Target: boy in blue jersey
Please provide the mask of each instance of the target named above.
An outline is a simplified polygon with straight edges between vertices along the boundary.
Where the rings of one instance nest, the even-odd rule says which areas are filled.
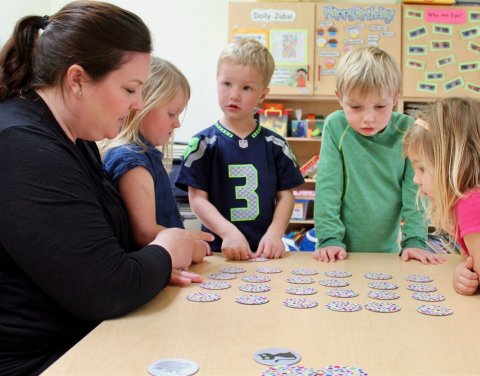
[[[353,49],[341,59],[336,72],[336,94],[343,110],[330,114],[325,121],[317,177],[314,209],[315,231],[318,242],[314,257],[321,262],[347,258],[347,252],[376,252],[383,253],[398,252],[401,246],[403,260],[416,259],[426,264],[431,263],[436,264],[444,261],[442,257],[426,252],[427,224],[416,202],[416,188],[413,182],[413,171],[411,163],[402,154],[402,136],[413,122],[412,117],[392,111],[397,101],[401,84],[400,70],[391,56],[377,47],[366,46]],[[401,228],[402,232],[401,243],[397,244]]]
[[[255,107],[264,100],[269,91],[268,86],[275,67],[274,59],[266,47],[255,40],[243,39],[226,47],[221,54],[217,66],[217,90],[219,104],[224,116],[213,125],[193,137],[183,157],[176,184],[180,188],[188,191],[191,208],[200,220],[204,229],[213,233],[216,237],[211,245],[212,251],[221,251],[228,259],[239,260],[256,257],[279,258],[284,254],[285,248],[282,239],[292,213],[294,200],[291,189],[303,183],[303,178],[288,144],[281,136],[257,125],[253,116]]]

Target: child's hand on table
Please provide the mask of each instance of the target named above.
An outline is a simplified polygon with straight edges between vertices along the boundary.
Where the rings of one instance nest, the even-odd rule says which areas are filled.
[[[269,236],[267,232],[262,238],[259,244],[255,257],[275,258],[275,259],[283,257],[285,253],[285,245],[282,240],[281,236],[279,237]]]
[[[250,249],[249,244],[244,235],[236,229],[223,236],[222,246],[221,250],[223,255],[230,260],[244,260],[250,258],[254,258],[255,256]]]
[[[479,286],[479,277],[477,273],[473,271],[473,265],[474,267],[473,258],[470,256],[463,261],[457,265],[454,271],[453,278],[453,284],[454,290],[458,293],[462,295],[473,295],[477,290]]]
[[[192,272],[180,270],[174,269],[176,270],[173,270],[171,275],[171,279],[169,283],[170,285],[182,287],[188,286],[192,283],[199,283],[203,281],[203,279],[201,275]]]
[[[408,261],[411,259],[417,260],[426,265],[429,264],[440,264],[446,261],[445,258],[439,255],[431,253],[422,249],[418,248],[405,248],[402,253],[401,257],[403,261]]]
[[[347,258],[347,253],[345,249],[341,247],[335,246],[327,246],[329,247],[320,248],[315,250],[314,253],[313,257],[317,260],[323,262],[333,262],[337,259],[339,260],[343,260]]]

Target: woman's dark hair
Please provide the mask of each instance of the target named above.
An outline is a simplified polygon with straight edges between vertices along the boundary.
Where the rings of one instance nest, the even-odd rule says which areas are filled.
[[[137,15],[111,4],[94,1],[76,1],[67,5],[51,17],[27,16],[18,21],[13,34],[0,52],[0,101],[12,96],[19,95],[30,89],[61,84],[64,76],[71,65],[80,64],[93,81],[99,80],[128,61],[131,52],[151,53],[151,37],[148,28]]]

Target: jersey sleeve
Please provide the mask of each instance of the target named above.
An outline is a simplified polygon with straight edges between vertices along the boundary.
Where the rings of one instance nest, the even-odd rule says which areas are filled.
[[[136,147],[132,145],[126,145],[114,148],[110,150],[105,154],[103,163],[104,169],[114,185],[118,187],[120,177],[127,172],[137,167],[142,167],[149,168],[145,155],[141,151],[140,147]]]
[[[175,185],[180,189],[187,191],[189,186],[198,189],[209,192],[210,188],[210,176],[212,167],[212,163],[210,155],[213,153],[214,142],[209,142],[210,139],[201,135],[197,135],[191,139],[182,157],[181,165],[175,180]]]
[[[304,183],[304,179],[300,171],[294,155],[287,142],[284,139],[280,148],[278,148],[277,153],[276,159],[278,178],[278,184],[277,191],[282,191],[291,189],[296,187]]]

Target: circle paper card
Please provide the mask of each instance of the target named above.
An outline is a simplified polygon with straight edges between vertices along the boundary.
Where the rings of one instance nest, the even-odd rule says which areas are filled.
[[[368,283],[368,287],[375,289],[382,290],[389,290],[398,289],[399,286],[394,283],[388,282],[378,281],[376,282],[372,282]]]
[[[372,291],[368,291],[367,296],[374,299],[385,300],[390,300],[397,299],[400,297],[398,293],[391,291],[376,290]]]
[[[239,286],[239,289],[244,292],[257,293],[265,292],[270,291],[271,288],[267,285],[261,284],[245,284],[247,285],[243,285]]]
[[[261,283],[268,282],[271,280],[269,276],[263,275],[249,275],[241,277],[242,281],[252,283]]]
[[[433,292],[437,291],[437,288],[434,286],[426,284],[411,284],[407,286],[406,287],[406,288],[412,291],[419,292]]]
[[[311,299],[303,298],[288,298],[283,301],[283,305],[287,307],[294,308],[304,309],[309,308],[313,308],[317,306],[318,304],[315,300]]]
[[[169,359],[164,359],[153,362],[148,368],[149,373],[154,376],[170,376],[172,375],[187,376],[195,374],[199,369],[198,365],[194,362],[187,359],[175,358]]]
[[[296,268],[291,271],[292,274],[299,275],[314,275],[318,274],[318,271],[316,269],[312,268]]]
[[[229,282],[219,281],[208,281],[201,283],[200,286],[205,289],[215,290],[226,289],[230,288],[232,286]]]
[[[344,278],[351,277],[352,275],[352,273],[345,271],[327,271],[323,274],[326,276],[334,278]]]
[[[358,311],[362,309],[362,306],[359,304],[346,301],[332,301],[326,305],[327,308],[334,311],[345,312],[351,312]]]
[[[270,260],[268,258],[260,257],[256,257],[258,258],[254,258],[246,259],[250,262],[265,262]]]
[[[369,272],[364,275],[366,279],[383,280],[387,280],[392,278],[392,276],[390,274],[374,272]]]
[[[307,368],[302,366],[294,365],[290,365],[286,366],[272,366],[267,369],[263,371],[262,376],[314,376],[323,375],[320,370],[313,368]]]
[[[330,365],[329,366],[323,367],[320,371],[321,375],[326,376],[368,376],[367,372],[360,368],[350,366]]]
[[[218,270],[222,273],[228,273],[233,274],[242,273],[246,272],[246,269],[242,267],[238,266],[225,266],[221,268]]]
[[[333,279],[324,279],[326,280],[321,280],[319,281],[320,285],[328,287],[344,287],[349,285],[349,282],[343,280]]]
[[[382,313],[391,313],[400,311],[400,307],[397,305],[392,303],[386,302],[370,302],[372,303],[367,303],[365,306],[366,309],[370,311]]]
[[[267,297],[259,295],[249,294],[251,295],[244,295],[236,297],[235,300],[238,303],[248,305],[260,305],[269,302],[269,300]]]
[[[208,275],[208,278],[218,280],[227,280],[234,279],[236,278],[236,274],[230,273],[213,273]]]
[[[278,267],[271,267],[265,266],[267,267],[260,267],[256,269],[257,272],[262,273],[270,274],[277,273],[281,273],[282,271],[283,270]]]
[[[309,295],[316,294],[317,292],[317,290],[311,287],[299,286],[291,286],[293,287],[289,287],[284,291],[290,294],[297,295]]]
[[[432,282],[433,280],[432,278],[426,275],[407,275],[406,277],[405,275],[405,280],[410,281],[408,282],[425,283]]]
[[[329,296],[333,297],[342,298],[350,298],[355,297],[359,295],[358,292],[355,291],[350,289],[330,289],[326,292]]]
[[[218,294],[212,293],[201,292],[198,292],[190,294],[187,297],[188,300],[196,302],[211,302],[216,301],[220,299],[220,297]]]
[[[302,276],[292,276],[286,279],[286,282],[294,284],[309,284],[315,282],[315,281],[312,277]]]
[[[417,300],[429,302],[437,302],[445,300],[445,298],[442,294],[426,292],[416,292],[412,294],[412,298],[413,298]]]
[[[417,307],[417,311],[420,313],[427,315],[436,316],[445,316],[453,314],[453,310],[449,308],[443,306],[433,305],[422,305]]]
[[[259,363],[270,366],[275,365],[290,365],[298,363],[302,359],[299,353],[288,349],[282,348],[267,348],[257,351],[254,355],[254,360]]]

